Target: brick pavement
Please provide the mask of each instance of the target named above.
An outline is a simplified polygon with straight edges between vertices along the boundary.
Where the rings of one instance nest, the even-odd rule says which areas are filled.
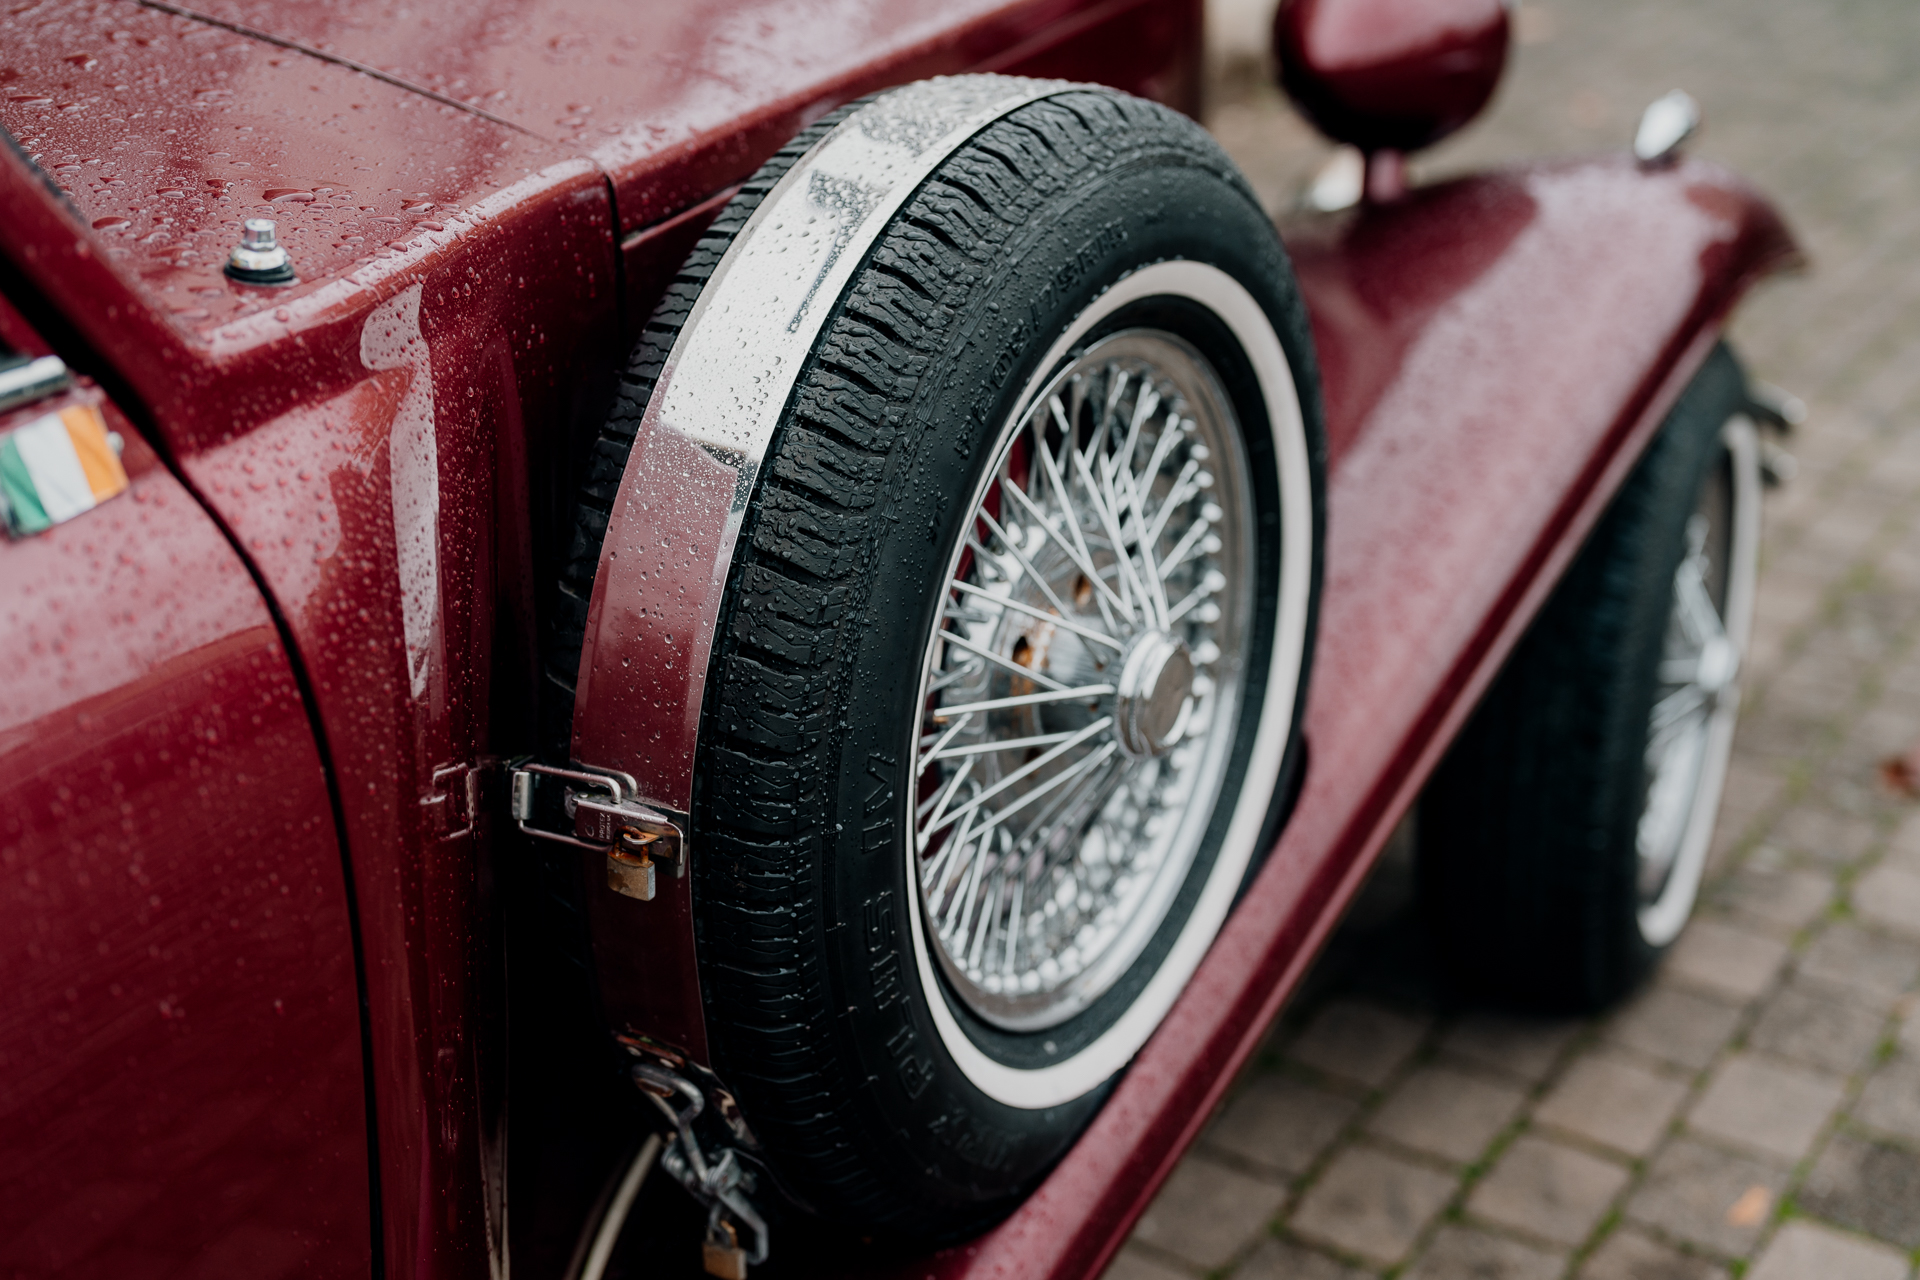
[[[1815,262],[1812,274],[1762,289],[1737,319],[1733,335],[1755,372],[1807,399],[1812,419],[1793,445],[1801,471],[1768,505],[1758,620],[1742,720],[1705,894],[1695,922],[1651,985],[1622,1008],[1586,1022],[1528,1023],[1447,1007],[1425,985],[1410,890],[1411,841],[1397,842],[1307,987],[1108,1273],[1113,1280],[1411,1278],[1658,1280],[1900,1280],[1920,1255],[1920,807],[1887,789],[1877,765],[1920,737],[1920,357],[1920,90],[1920,25],[1906,0],[1558,0],[1521,7],[1515,61],[1490,117],[1415,165],[1428,178],[1514,158],[1625,145],[1642,105],[1677,84],[1703,101],[1709,126],[1694,149],[1734,165],[1780,201]],[[1328,153],[1260,77],[1265,3],[1214,0],[1211,125],[1276,210],[1291,202]]]

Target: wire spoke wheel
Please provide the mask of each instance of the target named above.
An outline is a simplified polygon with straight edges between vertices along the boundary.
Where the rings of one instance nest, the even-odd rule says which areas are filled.
[[[1704,865],[1737,712],[1740,670],[1751,618],[1758,549],[1758,448],[1753,425],[1743,416],[1730,419],[1722,430],[1722,450],[1704,480],[1697,507],[1685,525],[1686,551],[1675,573],[1655,699],[1649,718],[1646,756],[1647,794],[1636,832],[1640,927],[1650,944],[1662,945],[1676,935],[1690,911]]]
[[[1135,329],[1111,336],[1076,358],[1005,429],[943,590],[942,617],[923,658],[924,713],[912,763],[917,792],[911,853],[929,937],[946,978],[977,1016],[1009,1030],[1039,1030],[1065,1021],[1109,989],[1152,937],[1185,876],[1220,790],[1241,706],[1239,666],[1253,601],[1252,505],[1241,433],[1211,367],[1190,345],[1170,333]]]
[[[698,553],[677,506],[718,513],[737,536],[706,659],[673,676],[700,690],[688,820],[688,868],[634,928],[681,929],[698,973],[639,972],[625,923],[595,932],[604,999],[617,1026],[640,1027],[656,992],[697,986],[711,1061],[759,1143],[767,1178],[807,1211],[860,1235],[950,1241],[997,1218],[1048,1175],[1179,1000],[1285,820],[1307,760],[1302,725],[1320,588],[1326,451],[1305,312],[1272,221],[1210,137],[1178,113],[1103,88],[966,75],[907,85],[827,116],[780,151],[718,216],[655,314],[597,447],[563,598],[581,606],[564,638],[584,634],[600,571],[638,544],[648,567]],[[658,541],[615,546],[604,539],[636,458],[646,459],[645,509]],[[644,629],[664,626],[653,606],[678,590],[664,566],[621,608]],[[586,658],[575,641],[548,666],[557,688],[572,689]],[[662,733],[679,712],[632,722]]]
[[[1761,515],[1759,448],[1746,373],[1724,344],[1702,363],[1424,790],[1419,815],[1422,890],[1440,962],[1461,993],[1539,1009],[1582,1012],[1606,1006],[1644,981],[1686,927],[1702,881],[1728,767],[1739,704],[1739,678],[1753,619]]]

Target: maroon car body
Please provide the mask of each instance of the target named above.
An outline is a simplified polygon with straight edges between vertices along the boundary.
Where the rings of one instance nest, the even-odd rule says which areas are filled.
[[[0,545],[0,1150],[0,1260],[9,1276],[297,1274],[477,1277],[505,1273],[508,1067],[500,869],[540,857],[489,802],[484,765],[532,748],[538,616],[578,463],[633,334],[699,231],[766,154],[835,104],[910,78],[979,69],[1093,80],[1196,111],[1201,33],[1194,0],[849,0],[372,6],[228,0],[196,12],[126,0],[47,0],[0,15],[0,190],[0,346],[63,357],[124,439],[131,493],[38,536]],[[1085,1136],[1026,1205],[987,1237],[916,1264],[916,1275],[1096,1275],[1257,1042],[1434,763],[1750,283],[1794,252],[1779,219],[1735,177],[1698,161],[1646,170],[1622,155],[1486,174],[1283,229],[1314,321],[1331,449],[1319,657],[1305,721],[1312,761],[1292,821],[1186,992]],[[655,924],[645,957],[601,955],[612,1003],[626,980],[672,1040],[701,1051],[691,951]],[[219,272],[243,216],[275,217],[301,280],[280,291],[235,285]],[[434,510],[395,512],[394,467],[423,433],[441,462]],[[669,740],[690,717],[609,694],[584,701],[576,729],[651,715]],[[423,526],[438,546],[427,578],[405,535]],[[1,432],[65,400],[0,414]]]

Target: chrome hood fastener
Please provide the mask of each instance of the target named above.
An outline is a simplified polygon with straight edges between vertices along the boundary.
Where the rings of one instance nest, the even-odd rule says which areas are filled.
[[[272,219],[251,218],[244,220],[242,241],[233,248],[224,271],[231,278],[242,283],[257,285],[282,285],[294,283],[296,276],[287,251],[277,242],[276,223]]]

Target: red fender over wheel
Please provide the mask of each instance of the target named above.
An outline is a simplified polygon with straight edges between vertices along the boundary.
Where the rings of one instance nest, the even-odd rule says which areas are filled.
[[[1796,263],[1799,252],[1782,220],[1762,198],[1726,170],[1698,161],[1646,171],[1624,157],[1495,173],[1417,191],[1402,202],[1282,227],[1314,325],[1331,452],[1319,653],[1306,715],[1312,763],[1290,825],[1184,994],[1084,1136],[1024,1206],[986,1238],[898,1272],[901,1277],[1095,1277],[1253,1050],[1451,739],[1714,342],[1729,311],[1754,281]]]

